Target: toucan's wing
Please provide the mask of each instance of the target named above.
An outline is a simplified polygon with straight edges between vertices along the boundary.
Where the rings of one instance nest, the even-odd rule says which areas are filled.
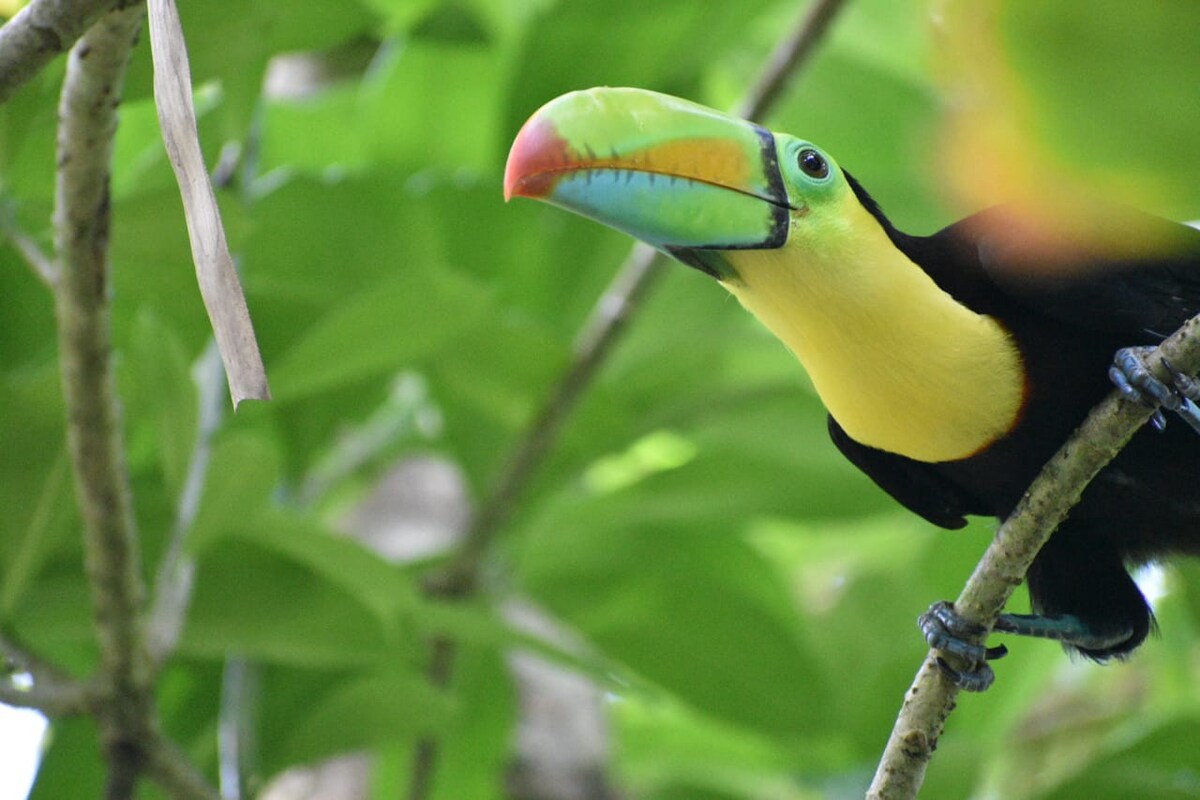
[[[1094,236],[1048,231],[1046,226],[1032,225],[1009,207],[997,207],[969,217],[934,236],[949,239],[956,250],[971,248],[987,278],[1004,293],[1026,307],[1084,329],[1129,335],[1131,344],[1164,338],[1200,310],[1200,230],[1129,209],[1111,209],[1097,218],[1104,227]]]
[[[936,525],[950,529],[963,528],[967,523],[966,514],[985,515],[990,513],[986,506],[965,490],[949,481],[936,471],[932,465],[864,445],[851,438],[830,414],[828,418],[828,427],[831,439],[845,457],[868,476],[881,488],[905,507]]]

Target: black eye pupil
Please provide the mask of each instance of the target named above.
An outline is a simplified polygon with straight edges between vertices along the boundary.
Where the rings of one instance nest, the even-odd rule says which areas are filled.
[[[798,157],[798,165],[804,173],[814,178],[825,178],[828,174],[828,165],[824,158],[816,151],[807,147],[799,152]]]

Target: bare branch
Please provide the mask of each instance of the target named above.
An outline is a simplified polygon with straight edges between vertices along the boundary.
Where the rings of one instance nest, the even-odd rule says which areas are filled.
[[[0,702],[10,706],[35,709],[52,718],[78,715],[90,712],[95,705],[96,693],[92,685],[71,678],[61,670],[44,662],[7,639],[0,636],[0,698]]]
[[[59,108],[58,168],[54,219],[60,278],[56,286],[56,314],[71,463],[84,525],[85,565],[93,602],[94,621],[100,653],[103,705],[98,715],[105,752],[110,765],[108,798],[129,797],[140,769],[141,749],[153,726],[152,676],[147,657],[142,619],[145,589],[140,573],[137,535],[124,453],[113,370],[108,297],[107,249],[110,220],[109,173],[121,86],[130,52],[140,28],[143,9],[138,6],[110,13],[94,25],[71,51]]]
[[[173,743],[157,732],[152,740],[148,743],[145,770],[148,776],[160,786],[172,800],[220,800],[220,796],[197,770],[187,756]]]
[[[781,43],[771,55],[767,66],[754,86],[739,105],[735,113],[747,119],[759,120],[773,108],[787,84],[799,71],[823,39],[834,19],[845,4],[846,0],[816,0],[812,4],[795,32]]]
[[[648,246],[637,244],[608,288],[599,299],[576,339],[574,358],[551,392],[527,431],[507,458],[491,492],[481,505],[480,510],[445,574],[434,587],[436,592],[452,597],[472,593],[478,578],[480,563],[495,535],[519,501],[530,480],[555,443],[561,429],[583,393],[588,388],[624,329],[661,272],[658,253]]]
[[[150,0],[149,7],[152,52],[154,64],[154,94],[165,146],[181,192],[199,287],[227,373],[230,392],[235,408],[244,399],[270,399],[267,379],[243,292],[228,246],[211,182],[203,160],[196,124],[187,49],[174,0]]]
[[[6,101],[54,58],[69,48],[101,16],[118,5],[118,0],[34,0],[0,28],[0,104]]]
[[[1095,409],[1039,474],[1014,512],[1005,520],[954,605],[962,617],[990,629],[1043,545],[1076,503],[1089,482],[1111,461],[1149,417],[1152,411],[1124,400],[1115,391]],[[915,797],[924,779],[925,770],[955,702],[958,690],[942,675],[935,662],[936,654],[931,651],[910,687],[867,796],[881,800]],[[1200,316],[1194,317],[1161,345],[1149,359],[1159,379],[1170,380],[1162,364],[1164,359],[1188,375],[1200,371]]]

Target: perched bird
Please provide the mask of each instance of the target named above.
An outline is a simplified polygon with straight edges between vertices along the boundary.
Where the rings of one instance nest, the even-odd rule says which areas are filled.
[[[560,96],[528,119],[511,147],[504,180],[505,197],[538,198],[624,231],[716,279],[799,357],[829,412],[828,431],[839,450],[899,503],[938,526],[960,529],[969,515],[1008,516],[1041,467],[1115,382],[1128,397],[1178,412],[1199,431],[1198,391],[1183,375],[1164,385],[1145,369],[1144,354],[1200,309],[1200,231],[1135,211],[1107,209],[1100,223],[1035,226],[1017,208],[1002,206],[979,212],[926,237],[898,231],[862,186],[815,144],[673,97],[638,89],[598,88]],[[1038,556],[1027,577],[1034,615],[1002,614],[995,630],[1055,639],[1095,660],[1124,656],[1141,644],[1155,624],[1149,607],[1127,568],[1174,553],[1200,554],[1200,441],[1188,426],[1167,426],[1160,410],[1091,486]],[[939,603],[920,620],[930,645],[964,656],[968,669],[948,672],[963,688],[984,689],[993,677],[985,659],[1001,653],[969,642],[971,631],[948,603]]]

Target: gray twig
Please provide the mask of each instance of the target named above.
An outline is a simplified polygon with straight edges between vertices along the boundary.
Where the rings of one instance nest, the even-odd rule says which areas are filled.
[[[172,742],[158,733],[148,744],[145,771],[165,792],[173,800],[221,800],[220,796],[196,769],[190,759]]]
[[[747,119],[760,120],[773,108],[788,83],[799,71],[823,39],[834,19],[845,4],[846,0],[816,0],[810,7],[793,35],[784,40],[772,53],[767,66],[754,86],[739,105],[735,113]]]
[[[105,13],[118,5],[118,0],[34,0],[0,28],[0,104],[6,101],[55,57],[70,48],[83,33]]]
[[[1098,405],[1035,479],[1018,506],[1001,527],[954,604],[961,616],[990,630],[1016,586],[1022,582],[1034,558],[1098,472],[1111,461],[1150,416],[1151,410],[1126,402],[1115,392]],[[876,800],[891,800],[916,797],[946,720],[954,706],[958,691],[936,666],[936,653],[929,652],[906,697],[867,796]],[[1200,370],[1200,319],[1198,315],[1165,341],[1150,358],[1160,379],[1171,380],[1161,364],[1164,359],[1188,375]]]
[[[35,709],[52,718],[71,716],[87,713],[94,707],[96,692],[92,685],[72,678],[59,669],[44,662],[6,638],[0,636],[0,702],[10,706]]]

